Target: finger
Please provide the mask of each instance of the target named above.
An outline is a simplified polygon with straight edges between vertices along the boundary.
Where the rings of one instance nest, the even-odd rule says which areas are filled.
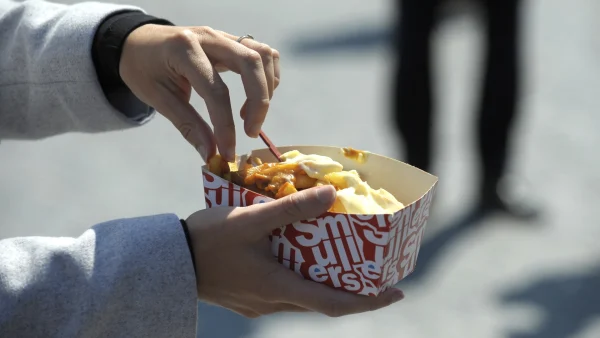
[[[274,88],[276,89],[279,85],[281,77],[280,72],[280,54],[278,50],[274,49],[273,48],[272,56],[273,54],[274,72]]]
[[[277,88],[279,86],[280,80],[280,67],[279,63],[280,57],[278,50],[272,49],[273,53],[274,75],[274,83],[273,90]],[[240,117],[244,120],[247,113],[247,102],[246,100],[240,110]],[[272,92],[270,95],[271,99],[272,97]]]
[[[268,86],[269,86],[269,97],[272,98],[274,89],[278,86],[280,74],[279,63],[280,54],[277,50],[272,48],[266,44],[252,39],[248,38],[242,40],[241,43],[247,47],[256,51],[260,54],[262,59]],[[227,38],[233,41],[237,41],[240,37],[221,31],[217,31]]]
[[[247,114],[247,101],[245,101],[240,110],[240,116],[244,121]]]
[[[215,64],[213,65],[216,70],[220,73],[229,71],[229,70],[225,65],[219,64]]]
[[[245,129],[247,135],[253,137],[257,137],[260,132],[269,107],[269,89],[262,61],[261,55],[257,52],[220,34],[219,33],[209,34],[201,39],[202,47],[210,59],[241,75],[248,103],[247,108],[248,112],[244,121]]]
[[[273,65],[274,83],[273,90],[277,88],[280,82],[280,54],[278,50],[272,48],[271,53],[273,61]],[[226,37],[231,40],[236,41],[239,37],[233,35],[222,31],[218,31]],[[243,43],[246,41],[253,41],[250,39],[245,39],[241,41]],[[272,99],[272,92],[270,92],[270,96]],[[252,48],[251,46],[248,47]]]
[[[214,128],[214,134],[219,152],[229,161],[234,161],[235,153],[235,128],[230,101],[229,90],[198,43],[192,45],[191,51],[188,52],[182,62],[181,69],[184,77],[186,77],[194,89],[204,100],[212,123]]]
[[[264,315],[268,315],[276,313],[284,312],[303,313],[312,311],[295,305],[289,304],[266,304],[258,305],[253,304],[248,306],[228,306],[227,308],[236,313],[248,318],[257,318]]]
[[[282,312],[296,312],[294,313],[312,312],[311,310],[300,307],[296,305],[284,303],[271,303],[260,300],[252,300],[244,299],[241,305],[239,302],[233,303],[229,301],[209,302],[209,303],[229,309],[246,317],[255,318],[259,316]]]
[[[309,312],[313,312],[310,310],[293,304],[281,303],[271,304],[265,303],[265,305],[257,306],[253,307],[254,311],[262,315],[267,315],[275,313],[284,312],[291,312],[298,313]]]
[[[280,274],[278,282],[282,287],[283,292],[279,292],[280,296],[279,301],[288,303],[333,317],[338,317],[346,315],[372,311],[386,307],[403,299],[404,295],[401,290],[393,288],[386,291],[376,297],[353,294],[345,291],[334,289],[326,285],[306,280],[290,270],[287,274]],[[277,290],[281,288],[276,287]]]
[[[269,98],[272,98],[273,94],[275,73],[273,55],[273,49],[266,44],[257,41],[253,39],[243,39],[240,43],[249,48],[259,53],[262,61],[268,88],[269,94]],[[230,39],[234,38],[237,42],[237,38],[227,33],[223,34]]]
[[[206,123],[189,102],[182,100],[175,95],[168,89],[164,88],[159,100],[155,108],[164,116],[179,130],[182,135],[200,154],[205,162],[216,153],[216,144],[214,136],[210,126]]]
[[[231,216],[232,224],[242,227],[242,231],[248,231],[251,238],[262,238],[273,230],[287,224],[293,223],[302,220],[311,219],[317,217],[327,211],[334,202],[336,194],[335,189],[331,186],[326,185],[301,191],[271,202],[252,205],[247,207],[235,209]]]
[[[257,318],[261,316],[261,314],[257,312],[244,307],[234,306],[233,306],[229,308],[228,309],[244,317],[253,319]]]

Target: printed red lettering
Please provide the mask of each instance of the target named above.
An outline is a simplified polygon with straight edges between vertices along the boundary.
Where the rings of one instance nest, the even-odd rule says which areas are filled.
[[[309,267],[308,272],[310,277],[313,281],[320,282],[324,282],[328,279],[327,272],[323,267],[317,265],[313,265]]]
[[[339,266],[332,266],[327,269],[334,287],[340,287],[341,285],[338,276],[341,271],[341,267]]]
[[[352,235],[352,232],[349,225],[348,220],[346,216],[341,214],[338,214],[334,216],[326,216],[317,220],[319,228],[321,228],[326,232],[327,227],[330,227],[333,237],[333,238],[337,238],[341,237],[339,230],[340,225],[343,233],[346,237]]]
[[[312,250],[316,263],[322,266],[337,265],[337,260],[335,256],[335,253],[333,249],[330,241],[326,240],[327,241],[323,241],[321,246],[316,246],[312,248]],[[325,252],[323,255],[323,251],[321,248],[323,248]]]
[[[298,232],[302,233],[306,233],[296,237],[297,242],[301,245],[307,247],[313,247],[319,244],[323,240],[327,238],[327,232],[319,226],[309,223],[297,222],[292,225]],[[306,234],[310,235],[307,238]]]
[[[340,257],[341,262],[345,271],[350,271],[351,269],[350,263],[346,254],[346,249],[341,238],[337,238],[336,240],[335,238],[336,248],[338,253]]]
[[[352,292],[358,291],[361,287],[361,285],[358,280],[358,276],[357,276],[353,273],[347,273],[341,276],[341,278],[345,285],[344,288],[349,291],[354,291]]]

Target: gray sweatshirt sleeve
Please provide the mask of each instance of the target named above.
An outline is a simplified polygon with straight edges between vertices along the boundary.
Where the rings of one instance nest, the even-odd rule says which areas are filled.
[[[0,337],[194,337],[196,330],[197,297],[195,275],[184,233],[177,217],[171,214],[112,221],[97,225],[76,238],[53,238],[31,237],[0,240]]]
[[[124,94],[120,100],[126,102],[132,116],[146,116],[137,120],[129,120],[109,104],[99,84],[91,53],[92,44],[96,30],[102,21],[110,15],[123,10],[141,10],[135,7],[93,2],[87,2],[67,5],[35,0],[24,1],[0,0],[0,139],[39,139],[67,132],[85,132],[89,133],[123,129],[145,123],[154,115],[154,110],[141,102],[130,92]]]
[[[0,241],[0,337],[194,337],[196,328],[197,295],[195,274],[184,232],[176,215],[160,215],[151,217],[117,220],[97,225],[76,238],[52,238],[34,237],[5,239]],[[39,1],[18,1],[0,0],[0,139],[38,139],[66,132],[98,132],[121,129],[144,123],[154,112],[130,94],[131,109],[140,109],[131,116],[146,113],[147,118],[139,121],[129,121],[109,104],[100,88],[91,56],[91,46],[96,29],[103,19],[117,11],[138,9],[134,7],[96,3],[81,3],[69,6]]]

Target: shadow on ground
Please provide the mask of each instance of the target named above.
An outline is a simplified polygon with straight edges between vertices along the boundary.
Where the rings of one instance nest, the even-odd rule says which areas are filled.
[[[484,219],[486,215],[474,209],[473,209],[457,219],[450,224],[443,226],[443,230],[431,237],[426,236],[418,254],[417,266],[414,272],[397,285],[404,285],[408,283],[418,283],[430,273],[434,267],[436,260],[443,256],[446,251],[450,248],[452,243],[477,227]]]
[[[300,57],[323,54],[341,51],[349,51],[353,52],[376,47],[382,45],[387,45],[391,43],[393,36],[393,29],[388,27],[373,27],[370,25],[359,25],[344,29],[339,32],[327,36],[321,33],[317,34],[305,34],[305,38],[299,38],[291,43],[290,50],[295,56]]]
[[[506,304],[520,304],[535,305],[544,310],[544,319],[537,329],[532,332],[512,332],[508,337],[513,338],[561,338],[572,337],[579,333],[592,320],[600,316],[600,265],[590,271],[576,275],[558,275],[543,278],[522,289],[510,291],[501,296],[501,303]]]
[[[511,332],[507,338],[563,338],[570,337],[578,333],[592,320],[600,316],[600,265],[589,272],[576,275],[561,275],[545,277],[521,289],[513,290],[500,296],[501,304],[531,304],[540,307],[544,312],[544,320],[538,328],[529,332]],[[440,232],[425,241],[420,250],[418,260],[418,267],[415,272],[401,282],[400,285],[415,284],[420,282],[429,274],[434,272],[436,261],[444,255],[454,242],[477,228],[487,216],[472,210],[448,225]],[[225,338],[241,338],[248,337],[254,330],[254,325],[258,322],[243,317],[224,309],[204,304],[199,304],[198,337]]]
[[[523,304],[537,306],[543,311],[544,319],[540,325],[535,330],[526,332],[511,332],[507,338],[561,338],[572,337],[581,332],[589,322],[600,317],[600,264],[586,273],[577,274],[546,276],[521,289],[512,290],[500,296],[501,303],[505,305]],[[444,228],[444,230],[428,239],[422,244],[418,259],[418,266],[414,273],[402,281],[398,285],[415,284],[421,282],[426,276],[434,271],[436,262],[451,247],[452,243],[474,230],[482,222],[485,215],[474,212],[470,212]]]
[[[301,57],[313,56],[337,52],[353,52],[378,47],[382,45],[388,46],[392,44],[398,31],[398,23],[394,21],[391,25],[381,26],[372,22],[358,22],[341,28],[333,29],[326,29],[334,33],[328,35],[324,35],[322,27],[320,30],[300,32],[298,39],[292,37],[289,49],[294,56]],[[480,15],[476,2],[467,0],[448,0],[439,7],[437,25],[442,24],[443,22],[468,15]]]

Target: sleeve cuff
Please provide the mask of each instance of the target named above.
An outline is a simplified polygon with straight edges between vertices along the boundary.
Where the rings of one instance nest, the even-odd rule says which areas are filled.
[[[109,221],[92,227],[95,240],[94,272],[96,280],[103,280],[103,287],[95,292],[94,298],[103,299],[120,299],[117,303],[126,307],[115,309],[123,311],[133,318],[123,317],[129,322],[126,326],[148,325],[148,318],[152,318],[161,324],[161,332],[156,332],[156,336],[164,336],[168,331],[170,336],[184,337],[195,331],[197,310],[197,283],[192,261],[184,233],[178,217],[173,214],[158,215]],[[113,273],[117,268],[120,273]],[[109,293],[103,296],[102,291]],[[103,271],[107,275],[100,275]],[[115,275],[119,278],[110,278]]]
[[[107,99],[112,106],[130,120],[141,123],[149,118],[155,110],[137,99],[121,79],[119,68],[122,51],[125,42],[130,33],[136,29],[146,24],[174,25],[170,21],[152,16],[139,11],[126,10],[111,15],[101,23],[96,32],[92,49],[92,56],[100,84]]]

